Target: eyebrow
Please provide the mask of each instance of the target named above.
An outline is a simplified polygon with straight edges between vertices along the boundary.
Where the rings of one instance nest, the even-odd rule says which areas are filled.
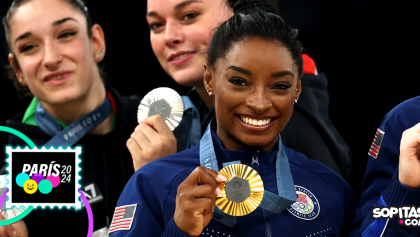
[[[246,69],[236,66],[229,66],[226,70],[226,71],[228,70],[232,70],[236,71],[252,76],[253,74],[252,72]]]
[[[53,22],[52,26],[54,26],[54,27],[62,24],[67,21],[72,20],[77,22],[77,20],[73,18],[69,17],[68,18],[64,18],[60,20],[58,20],[54,22]],[[15,45],[17,41],[30,37],[32,34],[32,32],[27,32],[22,34],[16,38],[15,43]]]
[[[188,0],[190,1],[185,1],[178,4],[174,7],[174,10],[177,11],[183,8],[188,5],[192,4],[193,3],[200,2],[202,1],[194,0]],[[154,16],[158,16],[158,13],[154,11],[153,11],[146,13],[146,18],[149,17]]]
[[[253,74],[252,72],[246,69],[236,66],[230,66],[225,70],[232,70],[236,71],[252,76]],[[288,75],[292,76],[294,79],[294,74],[292,72],[288,71],[278,71],[280,72],[275,72],[271,74],[271,77],[282,77]]]
[[[271,74],[271,77],[282,77],[288,75],[292,76],[294,79],[294,74],[292,72],[288,71],[278,71],[280,72],[275,72]]]

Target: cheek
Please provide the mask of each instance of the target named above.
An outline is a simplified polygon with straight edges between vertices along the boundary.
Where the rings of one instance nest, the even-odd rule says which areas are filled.
[[[207,26],[201,27],[198,25],[194,25],[196,26],[193,26],[185,32],[185,35],[187,43],[193,47],[200,50],[205,50],[209,44],[210,42],[210,28]]]
[[[163,37],[155,36],[151,36],[150,39],[151,44],[152,48],[153,51],[156,57],[160,60],[163,58],[164,54],[165,43],[164,42],[162,38]]]

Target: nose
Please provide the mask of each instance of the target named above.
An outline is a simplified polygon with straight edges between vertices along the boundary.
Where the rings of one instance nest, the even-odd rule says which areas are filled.
[[[267,95],[267,92],[263,89],[255,89],[248,97],[247,95],[246,104],[246,105],[258,115],[262,115],[269,110],[272,106],[272,104],[269,95]]]
[[[50,70],[54,70],[58,68],[59,64],[61,63],[63,58],[61,53],[58,51],[56,46],[52,43],[49,43],[45,44],[43,63],[42,62],[43,66],[44,66]]]
[[[184,41],[184,37],[183,31],[179,28],[181,27],[178,23],[173,20],[168,20],[166,26],[164,38],[165,42],[166,45],[170,47],[176,46]]]

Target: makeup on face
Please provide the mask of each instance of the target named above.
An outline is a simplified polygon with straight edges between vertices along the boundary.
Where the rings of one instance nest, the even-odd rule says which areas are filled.
[[[233,46],[223,59],[219,59],[216,63],[215,69],[212,73],[212,89],[215,95],[215,105],[218,124],[217,133],[227,149],[245,149],[250,146],[265,149],[272,149],[277,141],[278,135],[287,124],[293,111],[293,101],[296,95],[296,89],[300,84],[297,79],[297,71],[290,54],[279,42],[256,38],[243,41]]]

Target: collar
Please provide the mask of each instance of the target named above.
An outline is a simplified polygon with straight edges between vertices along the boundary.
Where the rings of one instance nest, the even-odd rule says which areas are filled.
[[[251,166],[252,162],[252,156],[253,150],[228,150],[224,148],[221,141],[216,134],[212,128],[211,132],[215,151],[218,163],[219,169],[220,171],[223,167],[223,164],[228,162],[239,161],[243,164]],[[278,144],[277,142],[275,150],[271,151],[259,151],[258,161],[259,163],[257,172],[261,175],[261,174],[265,174],[275,172],[276,163],[275,162],[278,151]],[[255,170],[255,164],[253,167]]]
[[[39,102],[39,100],[34,96],[31,102],[25,112],[22,121],[23,124],[29,124],[27,125],[37,126],[37,124],[34,119],[35,115],[36,108]],[[107,89],[106,92],[110,100],[112,108],[111,113],[111,118],[112,122],[111,123],[111,127],[109,132],[113,131],[115,127],[116,115],[116,108],[115,101],[111,92]],[[59,120],[54,118],[58,124],[60,124],[61,128],[63,129],[67,127],[67,125]]]

